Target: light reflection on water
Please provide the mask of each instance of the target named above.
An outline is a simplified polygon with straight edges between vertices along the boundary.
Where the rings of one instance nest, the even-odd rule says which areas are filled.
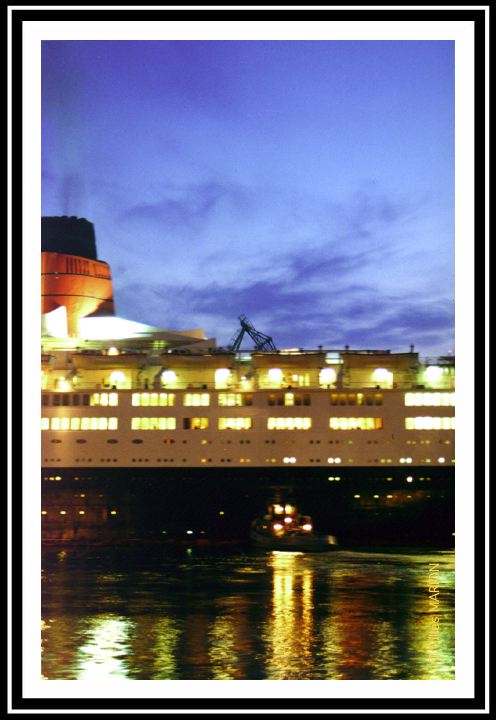
[[[454,552],[446,551],[426,553],[340,552],[318,555],[299,553],[220,553],[156,551],[155,556],[121,549],[82,554],[47,555],[44,560],[42,643],[42,670],[44,679],[219,679],[454,679]],[[439,593],[433,601],[429,570],[434,565]]]

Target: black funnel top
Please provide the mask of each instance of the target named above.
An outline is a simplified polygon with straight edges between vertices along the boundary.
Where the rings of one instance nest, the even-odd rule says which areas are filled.
[[[79,256],[91,259],[97,260],[95,233],[93,224],[85,219],[72,216],[41,217],[41,252],[56,252]]]

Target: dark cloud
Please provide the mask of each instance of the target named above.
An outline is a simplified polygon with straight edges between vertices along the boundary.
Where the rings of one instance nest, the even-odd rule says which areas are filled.
[[[155,202],[145,202],[134,205],[122,213],[119,218],[119,223],[123,225],[131,223],[140,224],[144,221],[150,221],[165,230],[192,229],[197,230],[207,222],[212,213],[224,203],[236,212],[243,211],[248,201],[245,193],[237,186],[228,182],[206,181],[201,183],[181,186],[169,186],[159,200]]]
[[[219,345],[226,345],[238,326],[238,315],[245,314],[261,332],[272,336],[278,347],[342,347],[346,344],[356,348],[407,349],[410,344],[429,347],[446,344],[446,349],[452,346],[453,306],[435,299],[413,305],[410,298],[395,298],[350,283],[342,299],[336,299],[331,288],[327,294],[317,291],[289,287],[283,282],[269,282],[257,281],[242,288],[229,284],[214,283],[204,287],[201,292],[190,286],[169,286],[151,289],[138,286],[128,287],[123,294],[133,298],[136,307],[136,298],[142,298],[146,306],[141,308],[151,324],[167,327],[185,328],[195,326],[204,326],[208,335],[216,335]]]

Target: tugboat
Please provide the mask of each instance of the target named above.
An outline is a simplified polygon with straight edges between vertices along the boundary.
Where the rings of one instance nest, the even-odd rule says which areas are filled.
[[[315,532],[311,516],[300,514],[294,502],[285,502],[275,501],[268,505],[266,513],[256,518],[252,523],[250,530],[250,538],[256,546],[272,550],[293,551],[327,551],[337,548],[337,541],[335,536]]]

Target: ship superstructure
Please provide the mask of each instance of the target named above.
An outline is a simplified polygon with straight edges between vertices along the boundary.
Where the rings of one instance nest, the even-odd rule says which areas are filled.
[[[128,526],[133,503],[147,482],[151,493],[168,492],[166,503],[183,502],[185,492],[202,493],[215,505],[213,512],[226,514],[216,505],[259,502],[259,494],[278,484],[302,484],[304,491],[322,498],[321,508],[367,508],[386,517],[397,508],[427,507],[446,514],[446,504],[434,505],[441,499],[452,502],[455,454],[455,368],[453,356],[422,360],[412,345],[405,353],[360,349],[276,349],[270,337],[269,349],[221,348],[201,330],[179,331],[163,330],[115,317],[111,285],[106,284],[99,307],[72,304],[59,294],[59,306],[45,315],[42,343],[42,477],[53,507],[61,508],[62,486],[70,487],[71,511],[51,510],[53,529],[67,520],[67,513],[78,514],[79,532],[89,511],[94,527],[100,515],[108,519],[119,503],[119,486]],[[103,481],[106,511],[96,515],[83,506],[87,493],[79,492],[79,506],[73,489],[86,483],[94,489]],[[65,295],[72,281],[83,288],[86,276],[71,281],[72,265],[64,276],[58,271]],[[55,259],[50,252],[47,259],[61,269],[67,260],[58,245]],[[63,333],[50,332],[49,327],[63,327]],[[58,312],[62,325],[51,320]],[[255,331],[243,315],[242,322]],[[44,508],[47,529],[49,510]]]

